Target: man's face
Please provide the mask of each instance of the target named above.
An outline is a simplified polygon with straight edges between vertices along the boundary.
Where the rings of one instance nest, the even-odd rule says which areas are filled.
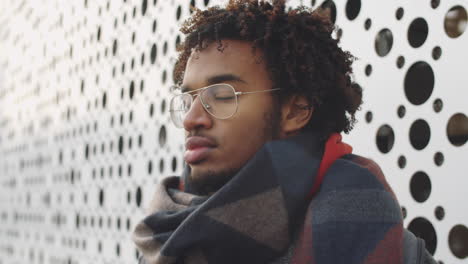
[[[186,150],[184,158],[191,169],[191,182],[198,189],[206,193],[214,192],[221,187],[248,161],[265,142],[274,139],[278,133],[279,127],[279,114],[275,107],[272,92],[238,95],[238,110],[230,119],[217,119],[205,111],[197,95],[190,110],[187,114],[183,124],[186,131]],[[254,57],[250,42],[230,40],[223,40],[224,52],[217,51],[218,42],[214,42],[200,52],[193,52],[187,63],[182,86],[184,90],[191,91],[217,83],[226,83],[232,85],[236,91],[246,92],[272,89],[272,83],[268,76],[264,62],[258,63],[259,49]]]

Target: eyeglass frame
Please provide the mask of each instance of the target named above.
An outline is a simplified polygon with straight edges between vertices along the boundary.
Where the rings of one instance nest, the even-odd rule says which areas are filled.
[[[171,102],[177,96],[183,95],[184,94],[191,95],[190,98],[191,98],[190,107],[186,112],[187,114],[190,110],[194,101],[195,101],[195,96],[197,96],[201,95],[204,91],[213,86],[218,85],[224,85],[229,86],[234,92],[235,97],[236,95],[236,108],[234,112],[229,116],[225,118],[220,118],[211,113],[208,109],[210,106],[206,104],[203,101],[202,97],[200,97],[200,101],[205,111],[212,116],[217,119],[223,120],[228,119],[235,115],[237,112],[239,107],[238,100],[238,95],[251,94],[265,92],[269,92],[274,91],[281,90],[281,88],[276,88],[264,90],[246,92],[236,91],[234,87],[232,85],[225,83],[215,83],[217,84],[213,84],[191,91],[185,92],[175,95],[171,98]],[[171,85],[171,91],[175,90],[176,89],[180,89],[180,86],[173,85],[172,87]],[[169,109],[169,112],[179,111],[181,110],[175,110]],[[190,93],[198,92],[196,91],[201,91],[193,95]],[[172,121],[172,116],[171,119]]]

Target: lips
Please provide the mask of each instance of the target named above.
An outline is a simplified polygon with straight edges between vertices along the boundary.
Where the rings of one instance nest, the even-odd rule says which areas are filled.
[[[184,160],[189,164],[194,164],[199,163],[206,159],[210,153],[216,146],[215,142],[208,138],[200,136],[190,136],[186,141],[186,150],[184,154]]]

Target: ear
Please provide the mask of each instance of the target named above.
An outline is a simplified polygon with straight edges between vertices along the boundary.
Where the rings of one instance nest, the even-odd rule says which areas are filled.
[[[290,99],[281,106],[281,137],[284,138],[298,133],[310,120],[312,116],[313,110],[307,99],[303,96],[297,95],[293,95]]]

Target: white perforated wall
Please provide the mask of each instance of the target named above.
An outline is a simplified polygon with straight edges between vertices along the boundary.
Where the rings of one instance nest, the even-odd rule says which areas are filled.
[[[201,8],[227,1],[191,0],[24,1],[2,0],[0,8],[0,264],[47,263],[135,263],[139,255],[129,237],[134,224],[144,217],[144,209],[152,196],[154,184],[164,176],[179,174],[182,169],[183,132],[175,128],[168,120],[168,98],[173,66],[176,57],[175,46],[182,38],[177,27],[190,15],[189,3]],[[468,2],[461,0],[422,0],[404,1],[342,0],[334,2],[308,1],[289,1],[288,5],[324,6],[330,10],[331,16],[339,27],[336,36],[341,38],[343,47],[359,58],[354,64],[355,80],[364,90],[364,104],[358,116],[359,123],[345,140],[354,146],[354,152],[374,159],[381,165],[403,208],[406,226],[418,235],[426,239],[428,248],[441,263],[468,263],[468,207],[465,201],[468,187],[467,163],[468,111],[468,34],[466,30]]]

